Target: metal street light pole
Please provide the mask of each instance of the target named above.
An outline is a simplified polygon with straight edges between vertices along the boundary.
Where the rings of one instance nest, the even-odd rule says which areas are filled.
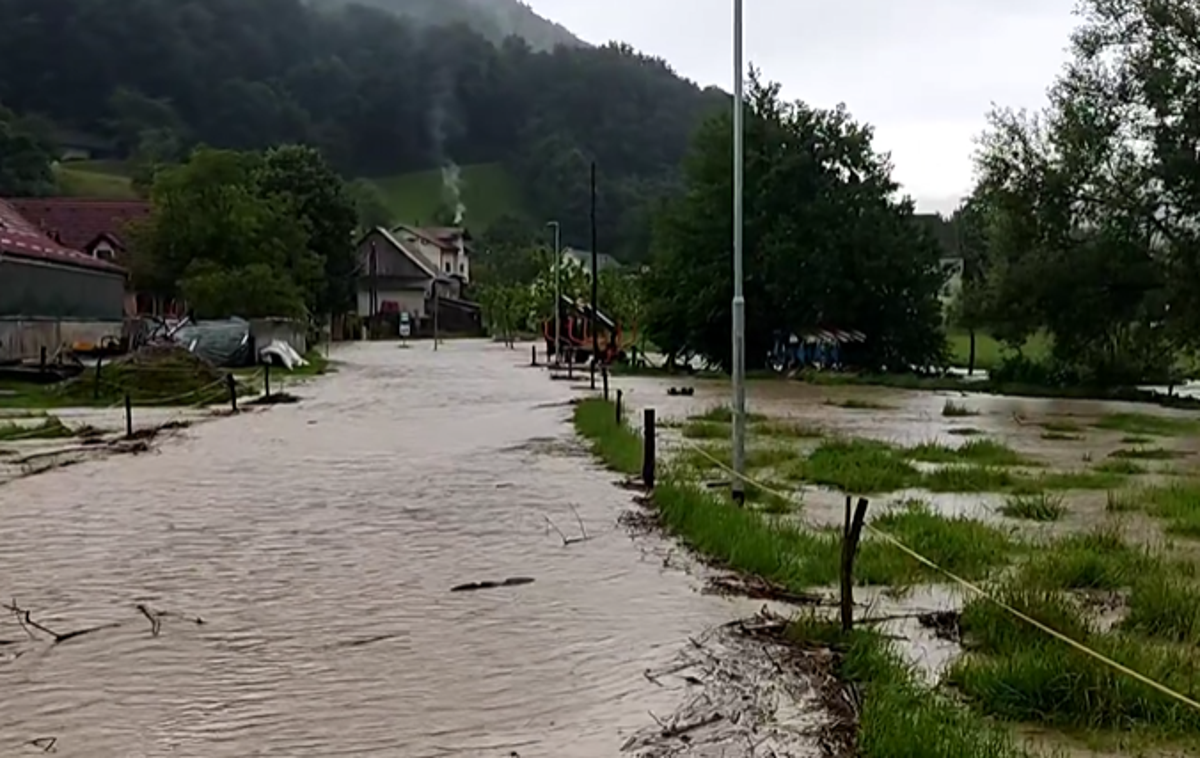
[[[743,0],[734,0],[734,52],[733,179],[733,236],[734,292],[732,303],[733,410],[732,419],[734,480],[732,484],[732,494],[735,501],[743,505],[745,498],[745,436],[746,428],[745,401],[745,304],[743,290],[743,192],[744,170],[743,15]]]
[[[552,221],[546,225],[554,229],[554,270],[555,292],[554,319],[554,355],[555,363],[561,365],[561,330],[560,323],[561,301],[561,273],[560,222]]]

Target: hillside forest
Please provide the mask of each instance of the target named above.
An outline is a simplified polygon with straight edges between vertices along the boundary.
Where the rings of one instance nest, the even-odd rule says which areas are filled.
[[[442,25],[417,2],[372,0],[377,7],[292,0],[143,0],[134,4],[103,0],[0,0],[0,191],[13,195],[56,192],[55,147],[67,133],[102,141],[129,167],[134,185],[160,208],[139,235],[135,278],[218,312],[262,306],[301,314],[348,308],[355,261],[343,240],[382,210],[363,199],[361,179],[479,164],[499,166],[523,197],[521,212],[494,220],[480,237],[475,293],[503,332],[537,328],[546,315],[547,220],[560,221],[565,245],[590,246],[589,168],[598,166],[598,248],[627,263],[624,274],[603,276],[600,299],[670,358],[696,356],[725,369],[730,364],[730,99],[677,77],[666,64],[621,45],[531,44],[467,13],[468,0],[454,4],[470,23]],[[948,364],[947,329],[970,336],[972,364],[976,337],[996,337],[1005,347],[992,379],[1044,386],[1127,386],[1193,374],[1200,331],[1197,159],[1199,94],[1180,60],[1200,56],[1194,3],[1161,0],[1152,7],[1089,0],[1072,41],[1073,61],[1052,85],[1047,106],[1034,115],[996,109],[982,138],[975,189],[951,219],[919,215],[892,178],[891,159],[872,148],[873,131],[844,108],[824,109],[782,99],[779,87],[752,72],[746,107],[746,281],[749,365],[763,367],[776,334],[826,328],[861,331],[870,337],[855,363],[866,371],[923,372]],[[946,307],[946,258],[962,259],[962,289]],[[437,213],[453,217],[457,198],[447,195]]]
[[[85,135],[142,168],[183,158],[197,144],[246,151],[293,143],[314,145],[343,176],[380,177],[456,164],[501,163],[518,187],[528,217],[560,219],[567,245],[589,245],[589,165],[595,160],[602,174],[597,212],[604,221],[606,249],[629,258],[644,254],[649,233],[648,206],[677,185],[679,167],[691,134],[703,117],[729,102],[719,91],[705,91],[675,75],[666,64],[622,45],[586,46],[568,35],[548,36],[549,22],[536,24],[528,8],[516,2],[372,0],[372,7],[329,0],[250,0],[144,0],[135,3],[112,0],[0,0],[0,102],[10,113],[0,135],[17,131],[50,144],[59,135]],[[0,189],[9,194],[46,193],[46,176],[34,166],[18,170]],[[508,29],[533,34],[541,51],[520,36],[500,37]],[[574,43],[546,50],[550,41]]]

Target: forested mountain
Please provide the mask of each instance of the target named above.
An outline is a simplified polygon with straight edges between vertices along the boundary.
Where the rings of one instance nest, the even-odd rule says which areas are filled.
[[[587,245],[589,162],[598,162],[601,247],[611,253],[643,248],[648,235],[647,206],[674,183],[691,134],[704,115],[728,101],[719,91],[704,91],[677,76],[663,61],[646,57],[626,46],[564,47],[541,53],[514,36],[497,43],[465,25],[431,26],[363,5],[319,12],[298,0],[0,0],[0,103],[30,121],[107,137],[126,155],[179,156],[195,144],[247,149],[285,143],[315,144],[344,174],[376,176],[454,163],[505,162],[522,188],[534,222],[560,219],[567,244]]]
[[[564,27],[537,14],[527,5],[519,0],[308,0],[313,7],[340,8],[355,2],[393,12],[428,26],[444,26],[462,22],[497,44],[510,36],[522,37],[535,50],[548,51],[559,45],[582,46],[586,44]]]

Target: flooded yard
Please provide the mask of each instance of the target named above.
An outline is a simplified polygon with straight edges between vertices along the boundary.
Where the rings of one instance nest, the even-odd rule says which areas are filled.
[[[12,612],[0,616],[0,754],[82,756],[331,756],[338,755],[567,757],[613,755],[693,699],[688,683],[655,681],[645,673],[671,664],[694,636],[756,610],[758,604],[698,593],[699,580],[666,564],[656,538],[632,539],[616,522],[631,498],[585,455],[570,429],[568,401],[579,393],[521,365],[525,354],[482,343],[446,343],[439,351],[382,344],[355,344],[335,353],[339,372],[292,391],[305,397],[300,404],[198,423],[157,444],[147,455],[93,460],[0,486],[0,598],[31,614],[24,628]],[[118,427],[121,416],[92,416],[76,422]],[[453,593],[452,586],[490,581],[500,585]],[[566,545],[558,532],[574,537],[586,531],[588,539]]]
[[[1074,756],[1184,755],[1197,748],[1200,720],[1200,500],[1197,461],[1200,415],[1139,404],[1001,397],[959,392],[915,392],[856,386],[823,386],[781,381],[751,382],[748,389],[747,512],[723,506],[731,478],[729,383],[709,379],[620,377],[615,380],[630,405],[657,409],[661,446],[674,469],[659,508],[668,527],[722,560],[777,583],[782,589],[834,591],[847,493],[870,498],[867,533],[854,566],[858,624],[882,633],[929,688],[950,690],[979,714],[1017,727],[1007,748],[1000,742],[972,746],[990,755],[1063,754]],[[916,739],[912,722],[903,736],[892,731],[904,719],[864,715],[859,738]],[[829,613],[796,623],[800,639],[827,640]],[[961,745],[977,727],[966,726],[940,746]],[[931,726],[947,716],[926,713]]]

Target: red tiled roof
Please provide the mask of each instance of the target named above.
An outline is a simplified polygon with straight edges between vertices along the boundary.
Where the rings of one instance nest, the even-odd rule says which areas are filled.
[[[149,216],[151,207],[148,202],[69,198],[22,198],[8,200],[26,219],[68,248],[83,251],[102,235],[108,234],[116,244],[121,242],[128,222]]]
[[[0,199],[0,255],[38,260],[54,263],[114,272],[124,272],[123,268],[107,261],[100,260],[55,242],[19,213],[11,202]]]

